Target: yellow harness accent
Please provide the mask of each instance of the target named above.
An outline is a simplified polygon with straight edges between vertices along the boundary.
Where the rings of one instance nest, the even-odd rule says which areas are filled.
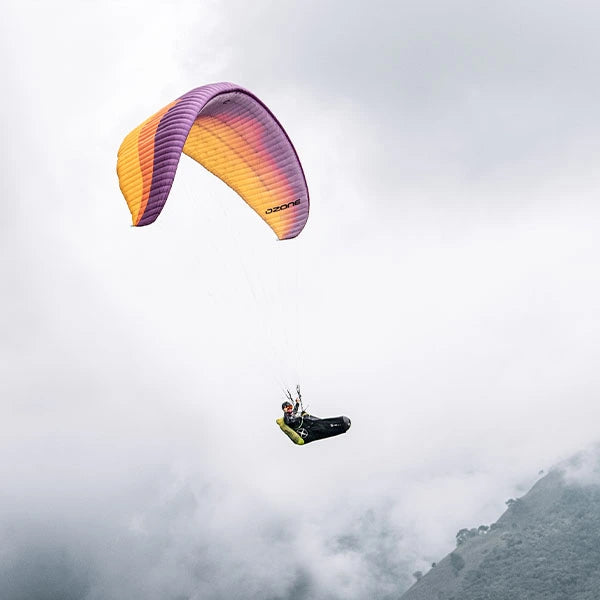
[[[283,418],[277,418],[276,422],[284,433],[297,445],[304,445],[304,439],[295,431],[286,425]]]

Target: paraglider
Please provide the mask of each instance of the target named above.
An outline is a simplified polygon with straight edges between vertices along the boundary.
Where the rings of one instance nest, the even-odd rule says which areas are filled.
[[[182,152],[189,156],[232,188],[267,224],[281,240],[294,238],[302,231],[309,216],[309,195],[302,167],[293,145],[280,123],[265,105],[249,91],[235,84],[223,82],[195,88],[172,102],[147,119],[126,136],[118,152],[117,171],[120,187],[130,210],[134,227],[152,224],[161,212],[168,198]]]
[[[148,226],[157,219],[169,197],[181,155],[189,156],[233,189],[265,222],[274,232],[279,240],[295,238],[302,232],[309,215],[309,194],[302,166],[291,140],[273,113],[251,92],[233,83],[222,82],[195,88],[171,102],[143,122],[126,136],[118,150],[117,171],[120,187],[131,214],[133,227]],[[303,410],[299,387],[297,404],[277,422],[294,443],[301,445],[344,433],[350,428],[350,419],[343,417],[321,419]]]
[[[276,421],[280,428],[296,445],[303,445],[318,440],[336,436],[347,432],[351,425],[351,420],[345,416],[326,418],[320,418],[310,414],[304,410],[299,386],[297,386],[297,392],[298,396],[294,403],[291,395],[289,391],[287,392],[288,400],[284,401],[282,405],[282,409],[284,413],[283,417],[277,419]]]

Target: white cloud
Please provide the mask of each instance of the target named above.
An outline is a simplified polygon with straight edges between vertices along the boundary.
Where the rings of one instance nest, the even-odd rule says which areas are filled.
[[[69,572],[74,598],[121,598],[122,590],[151,597],[231,598],[242,585],[248,598],[385,597],[408,585],[411,572],[447,553],[459,528],[494,521],[509,498],[532,482],[536,472],[595,440],[598,392],[597,155],[592,108],[597,91],[591,68],[600,47],[591,33],[598,16],[593,4],[532,3],[530,13],[510,4],[484,15],[473,3],[372,5],[366,14],[358,3],[258,3],[61,3],[53,5],[11,3],[2,26],[2,70],[10,92],[2,98],[3,170],[1,361],[3,515],[9,547],[0,557],[0,566],[15,582],[5,596],[18,598],[31,574],[23,557],[36,555],[37,573]],[[182,161],[168,206],[153,227],[133,230],[115,178],[116,151],[123,136],[148,114],[194,86],[218,80],[231,80],[254,90],[282,120],[302,157],[312,197],[311,220],[300,239],[279,245],[231,191],[189,161]],[[349,414],[354,425],[345,437],[297,449],[275,427],[281,386],[301,381],[309,407],[319,415]],[[31,597],[50,585],[40,574]]]

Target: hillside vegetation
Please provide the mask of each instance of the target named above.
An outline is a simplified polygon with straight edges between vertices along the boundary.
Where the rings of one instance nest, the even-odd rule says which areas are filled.
[[[522,498],[507,501],[508,509],[494,525],[460,530],[457,534],[457,548],[423,576],[402,596],[400,600],[598,600],[600,596],[600,485],[568,482],[562,470],[556,469],[543,478]]]

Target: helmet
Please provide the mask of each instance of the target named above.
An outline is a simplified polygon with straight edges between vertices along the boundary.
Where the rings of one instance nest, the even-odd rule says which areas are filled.
[[[288,407],[293,407],[292,403],[291,402],[286,400],[282,404],[282,410],[284,410]]]

